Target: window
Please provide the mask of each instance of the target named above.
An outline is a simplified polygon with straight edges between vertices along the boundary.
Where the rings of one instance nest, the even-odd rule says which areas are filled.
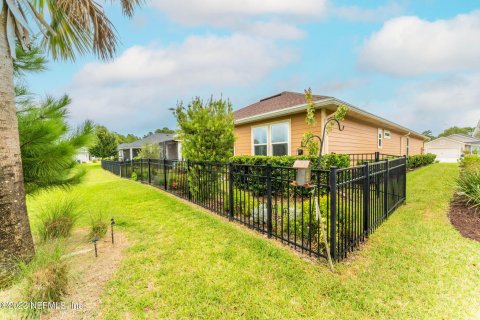
[[[408,136],[406,139],[406,155],[409,156],[409,154],[410,140]]]
[[[279,124],[274,124],[270,126],[271,134],[271,155],[276,156],[288,155],[288,127],[289,127],[288,123],[277,123]]]
[[[253,155],[261,155],[278,156],[289,155],[289,122],[282,122],[280,123],[274,123],[267,125],[259,127],[255,127],[252,129],[253,145]]]
[[[378,148],[381,149],[383,145],[383,130],[379,128],[378,131]]]
[[[390,139],[391,137],[391,132],[388,130],[384,130],[384,131],[383,135],[384,139]]]
[[[262,155],[266,156],[267,154],[267,145],[268,127],[266,126],[264,127],[257,127],[253,129],[253,141],[254,155]]]

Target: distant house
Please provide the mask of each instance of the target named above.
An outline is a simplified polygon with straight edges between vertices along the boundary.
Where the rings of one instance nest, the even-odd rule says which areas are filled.
[[[305,121],[307,104],[303,93],[284,92],[261,100],[234,112],[236,138],[234,151],[236,155],[270,155],[274,156],[295,155],[300,147],[304,133],[310,131]],[[427,137],[403,126],[370,113],[333,97],[314,95],[314,99],[316,110],[316,124],[313,130],[314,134],[321,135],[321,130],[327,118],[333,114],[341,104],[350,108],[346,118],[342,123],[345,129],[340,133],[336,125],[327,136],[324,145],[324,153],[370,153],[377,152],[394,155],[410,155],[421,154]]]
[[[85,163],[90,161],[91,159],[91,155],[90,157],[89,151],[87,147],[83,147],[78,150],[76,155],[75,156],[75,160],[80,163]]]
[[[119,159],[123,161],[128,161],[135,158],[140,152],[142,148],[145,144],[158,144],[160,147],[160,151],[159,158],[162,159],[173,160],[177,160],[182,158],[181,153],[181,145],[180,141],[176,139],[176,134],[155,133],[142,139],[135,141],[131,143],[123,143],[118,146],[117,149],[119,153]]]
[[[459,134],[454,134],[444,137],[440,137],[429,142],[425,144],[425,148],[427,153],[431,153],[436,154],[439,161],[446,162],[455,162],[465,153],[480,152],[480,138],[475,138],[470,136]]]

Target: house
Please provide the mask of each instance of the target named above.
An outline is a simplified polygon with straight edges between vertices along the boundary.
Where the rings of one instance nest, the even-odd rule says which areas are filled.
[[[296,155],[301,145],[303,134],[310,130],[305,121],[307,104],[303,93],[283,92],[261,100],[234,112],[236,140],[234,150],[235,155],[271,155],[275,156],[288,155]],[[341,123],[345,128],[341,133],[335,125],[324,141],[324,154],[329,153],[357,154],[379,152],[384,154],[399,155],[413,155],[423,153],[424,143],[427,137],[403,126],[370,113],[334,97],[315,95],[314,99],[316,110],[315,114],[316,122],[313,133],[321,136],[321,129],[327,118],[333,114],[340,105],[346,105],[349,109],[347,116]]]
[[[473,137],[461,134],[453,134],[445,137],[440,137],[429,142],[425,144],[425,148],[427,153],[431,153],[436,154],[439,161],[446,162],[455,162],[465,153],[469,154],[473,152],[480,152],[480,138],[473,138]]]
[[[75,156],[75,161],[79,163],[85,163],[90,161],[91,159],[88,147],[83,147],[78,150],[77,149],[77,153]]]
[[[160,147],[160,151],[159,158],[162,159],[173,160],[177,160],[182,158],[181,153],[181,145],[180,141],[176,139],[176,134],[155,133],[142,139],[135,141],[131,143],[123,143],[118,146],[117,149],[119,153],[119,159],[122,161],[128,161],[135,158],[140,152],[142,148],[145,144],[158,144]]]

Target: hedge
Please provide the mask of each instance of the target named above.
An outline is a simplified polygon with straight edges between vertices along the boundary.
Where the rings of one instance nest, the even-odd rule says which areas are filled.
[[[283,167],[292,167],[295,160],[311,160],[311,166],[314,170],[318,168],[318,156],[235,156],[230,158],[230,161],[235,164],[262,165],[271,164],[272,166]],[[349,155],[343,154],[327,154],[322,157],[321,164],[321,169],[328,169],[332,166],[336,166],[338,168],[344,168],[349,167],[350,163],[350,159]]]
[[[412,169],[435,163],[436,155],[434,154],[428,153],[430,154],[422,154],[410,156],[407,157],[407,169]]]

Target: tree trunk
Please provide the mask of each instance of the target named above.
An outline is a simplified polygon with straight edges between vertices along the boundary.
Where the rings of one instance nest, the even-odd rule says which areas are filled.
[[[19,136],[15,102],[12,59],[8,47],[6,35],[6,11],[4,6],[4,10],[0,14],[0,284],[11,274],[15,265],[21,260],[28,260],[34,256],[34,247],[27,212],[21,160]]]

